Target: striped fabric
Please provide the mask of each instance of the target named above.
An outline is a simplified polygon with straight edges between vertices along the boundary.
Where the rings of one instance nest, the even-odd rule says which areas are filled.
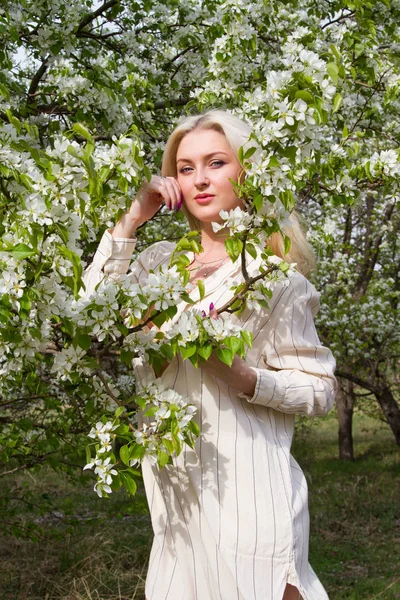
[[[257,372],[257,383],[253,398],[240,394],[217,378],[179,358],[173,360],[162,375],[163,382],[188,398],[198,408],[196,418],[202,432],[193,450],[187,447],[181,455],[161,470],[145,459],[143,465],[143,474],[154,534],[146,582],[146,600],[281,600],[287,582],[299,589],[304,600],[326,600],[328,596],[308,562],[309,519],[306,479],[290,452],[296,412],[312,416],[327,414],[333,405],[336,386],[334,376],[335,361],[329,350],[320,344],[313,322],[319,303],[316,289],[301,275],[297,273],[275,284],[269,310],[259,307],[245,310],[235,321],[253,333],[253,345],[245,360]],[[92,263],[84,273],[88,294],[105,275],[116,278],[127,271],[135,240],[115,239],[106,231]],[[206,279],[206,295],[200,302],[197,287],[190,293],[196,307],[207,311],[211,301],[218,309],[231,297],[226,282],[229,277],[241,282],[240,261],[227,263]],[[160,241],[144,251],[132,265],[130,275],[134,281],[143,280],[149,270],[169,261],[174,244]],[[139,383],[154,375],[152,369],[140,359],[135,359],[134,366]],[[259,260],[247,256],[250,275],[258,271]],[[176,318],[191,306],[181,301]]]

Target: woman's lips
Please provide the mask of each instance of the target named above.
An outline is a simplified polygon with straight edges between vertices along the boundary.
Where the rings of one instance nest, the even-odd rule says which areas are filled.
[[[199,196],[194,198],[194,199],[198,204],[203,205],[207,204],[215,197],[212,195],[205,195],[203,196]]]

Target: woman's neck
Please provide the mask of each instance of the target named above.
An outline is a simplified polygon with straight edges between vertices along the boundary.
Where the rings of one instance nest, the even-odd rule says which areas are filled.
[[[229,235],[229,229],[223,229],[215,233],[211,227],[205,227],[201,229],[201,244],[203,248],[203,251],[200,255],[200,259],[207,257],[214,257],[219,258],[217,257],[227,256],[227,253],[225,249],[224,243],[226,239]]]

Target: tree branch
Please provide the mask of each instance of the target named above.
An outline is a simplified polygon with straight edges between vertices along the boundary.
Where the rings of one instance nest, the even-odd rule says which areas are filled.
[[[243,241],[243,245],[241,253],[241,267],[242,273],[246,283],[248,283],[250,279],[247,269],[246,262],[246,254],[245,256],[246,250],[246,245],[247,233],[246,231]]]
[[[38,70],[32,79],[28,93],[28,103],[33,103],[35,94],[39,84],[41,80],[47,69],[48,65],[49,56],[42,60],[42,63]]]
[[[356,296],[358,298],[365,294],[372,277],[376,263],[378,259],[381,245],[384,234],[382,230],[373,239],[372,232],[367,232],[367,245],[364,257],[364,262],[357,281],[359,287],[358,288]],[[394,203],[391,203],[386,209],[382,224],[385,225],[390,221],[394,210]],[[368,219],[368,227],[371,227],[370,223],[372,219]],[[369,211],[372,216],[372,205]]]
[[[221,313],[226,311],[238,300],[242,299],[243,297],[257,281],[261,280],[274,271],[278,269],[275,265],[268,268],[265,272],[253,277],[249,277],[246,283],[244,288],[237,294],[232,297],[227,303],[217,310],[217,314],[221,314]]]
[[[110,388],[103,374],[100,370],[97,370],[96,373],[103,384],[108,394],[118,406],[125,406],[115,395]],[[136,429],[128,420],[128,424],[129,428],[133,431],[136,431]]]
[[[363,388],[368,390],[374,394],[376,393],[376,386],[371,383],[370,381],[362,379],[362,378],[357,376],[352,373],[350,373],[340,370],[336,370],[336,376],[345,379],[354,383],[358,385]]]
[[[343,20],[350,18],[351,18],[355,15],[355,11],[351,11],[351,12],[344,15],[343,13],[340,17],[328,22],[321,26],[321,30],[322,30],[331,25],[342,21]]]
[[[85,27],[110,8],[120,3],[120,0],[108,0],[94,12],[89,14],[84,18],[83,18],[78,27],[75,33],[78,33]]]

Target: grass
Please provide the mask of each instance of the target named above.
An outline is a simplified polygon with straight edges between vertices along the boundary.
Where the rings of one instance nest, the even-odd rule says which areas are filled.
[[[311,523],[310,562],[324,584],[332,600],[394,600],[400,598],[400,479],[400,452],[388,427],[359,413],[354,420],[355,458],[354,462],[339,462],[336,433],[336,421],[333,416],[322,421],[309,435],[300,432],[293,447],[293,454],[301,464],[309,484]]]
[[[133,500],[123,492],[114,495],[109,501],[99,499],[91,486],[77,486],[52,472],[36,474],[30,481],[30,487],[38,504],[42,493],[52,497],[52,510],[43,515],[36,511],[26,515],[20,515],[27,527],[31,522],[40,527],[37,541],[9,536],[0,546],[0,600],[144,600],[144,584],[152,534],[143,488]]]
[[[400,600],[400,519],[399,452],[387,427],[359,413],[355,418],[355,439],[356,461],[343,463],[337,459],[337,424],[334,415],[298,429],[292,452],[305,471],[309,483],[311,523],[310,562],[327,589],[331,600]],[[35,509],[27,513],[22,505],[17,516],[26,528],[33,524],[41,529],[36,542],[24,537],[5,536],[0,546],[0,600],[144,600],[144,584],[152,533],[143,488],[134,500],[119,492],[108,500],[98,499],[91,486],[76,486],[60,475],[44,471],[18,479],[19,485],[27,482],[37,505],[43,497],[51,499],[51,509],[43,514]]]

